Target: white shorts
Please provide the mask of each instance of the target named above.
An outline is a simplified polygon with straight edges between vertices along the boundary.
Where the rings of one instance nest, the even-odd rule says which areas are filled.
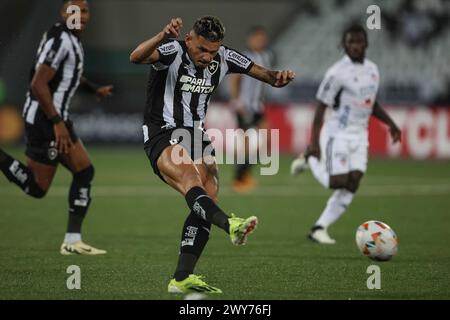
[[[365,172],[367,168],[368,154],[368,144],[365,140],[347,139],[325,136],[321,138],[321,160],[323,161],[330,176],[337,175],[346,174],[352,171],[358,171]]]

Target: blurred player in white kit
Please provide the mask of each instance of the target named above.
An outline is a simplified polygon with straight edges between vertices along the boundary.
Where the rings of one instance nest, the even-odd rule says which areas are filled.
[[[379,74],[377,65],[365,57],[365,52],[368,46],[367,32],[361,25],[352,25],[343,32],[342,42],[346,55],[329,68],[319,88],[316,96],[318,103],[313,122],[311,142],[304,153],[294,160],[291,166],[291,175],[296,175],[309,168],[318,182],[327,188],[335,190],[329,199],[324,210],[308,235],[309,240],[325,244],[333,244],[337,242],[329,236],[327,230],[330,225],[337,221],[351,203],[367,167],[368,153],[368,125],[370,116],[374,116],[387,125],[394,143],[401,141],[401,131],[376,100],[379,84]],[[322,127],[326,107],[332,107],[331,114]]]

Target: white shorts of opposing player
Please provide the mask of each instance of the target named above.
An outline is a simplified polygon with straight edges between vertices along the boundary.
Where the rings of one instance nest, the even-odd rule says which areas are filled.
[[[349,138],[329,135],[327,131],[323,130],[321,137],[321,158],[319,162],[316,158],[310,157],[309,162],[309,166],[317,180],[325,186],[329,186],[329,180],[331,176],[347,174],[353,171],[365,172],[367,168],[368,154],[368,145],[366,137],[354,138]],[[310,239],[326,244],[333,244],[337,242],[328,235],[327,228],[337,220],[345,211],[352,201],[354,194],[346,189],[336,189],[329,199],[323,212],[315,224],[322,227],[311,232]]]
[[[367,169],[368,155],[368,145],[367,138],[363,136],[357,136],[349,138],[329,135],[326,129],[322,130],[320,141],[321,155],[321,161],[325,168],[329,176],[347,174],[352,171],[360,171],[364,173]]]

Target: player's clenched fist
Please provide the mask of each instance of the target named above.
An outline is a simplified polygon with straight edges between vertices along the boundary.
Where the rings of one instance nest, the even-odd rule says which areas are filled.
[[[275,87],[282,87],[286,85],[290,82],[295,78],[295,74],[293,71],[289,70],[281,70],[283,71],[278,71],[276,75]]]
[[[182,23],[182,19],[180,18],[173,18],[169,24],[167,24],[163,30],[164,35],[166,39],[169,38],[176,38],[179,36],[179,32],[183,25]]]

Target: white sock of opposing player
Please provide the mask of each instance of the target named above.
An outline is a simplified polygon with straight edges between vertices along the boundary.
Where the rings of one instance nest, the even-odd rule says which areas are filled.
[[[72,244],[76,242],[81,241],[81,234],[79,233],[67,233],[65,234],[64,243]]]
[[[309,156],[308,159],[308,164],[314,176],[318,182],[326,188],[329,188],[329,174],[326,170],[324,163],[322,162],[317,158],[313,156]]]
[[[327,205],[323,212],[317,221],[315,225],[324,227],[326,229],[338,219],[345,211],[352,201],[354,194],[349,191],[345,189],[338,189],[333,192],[332,196],[328,199]]]

